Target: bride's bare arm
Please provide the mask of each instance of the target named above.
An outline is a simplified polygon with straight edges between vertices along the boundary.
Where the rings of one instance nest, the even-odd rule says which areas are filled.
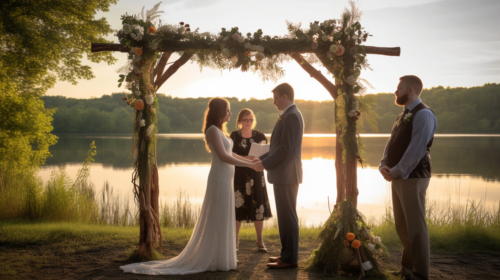
[[[252,168],[254,164],[250,162],[241,160],[232,156],[232,155],[228,154],[225,149],[219,132],[217,128],[213,128],[206,131],[206,135],[207,141],[211,144],[212,148],[212,152],[216,153],[220,160],[225,163],[237,166],[243,167],[247,167]]]
[[[256,157],[250,156],[241,156],[237,154],[236,155],[233,151],[232,155],[234,155],[232,156],[243,161],[252,162],[252,160]]]

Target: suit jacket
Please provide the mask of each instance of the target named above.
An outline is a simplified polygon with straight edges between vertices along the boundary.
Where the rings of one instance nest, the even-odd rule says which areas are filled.
[[[301,157],[301,152],[303,133],[304,129],[302,113],[293,105],[287,109],[276,123],[271,136],[270,151],[259,158],[267,172],[268,181],[273,184],[301,184],[303,176]]]

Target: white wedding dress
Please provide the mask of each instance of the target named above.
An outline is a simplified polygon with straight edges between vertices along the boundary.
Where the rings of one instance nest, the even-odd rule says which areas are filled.
[[[181,275],[198,273],[208,271],[226,271],[237,268],[235,230],[235,210],[233,186],[234,166],[222,162],[213,150],[209,142],[212,153],[212,163],[208,178],[206,192],[202,207],[201,212],[190,239],[183,251],[177,256],[168,260],[128,264],[120,267],[124,272],[129,273],[152,275]],[[227,153],[232,156],[233,141],[228,138],[216,126],[212,126],[208,129],[217,129]]]

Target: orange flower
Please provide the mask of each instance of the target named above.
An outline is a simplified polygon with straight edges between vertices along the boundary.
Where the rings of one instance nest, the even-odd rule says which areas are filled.
[[[345,246],[349,246],[349,241],[348,240],[344,240],[344,244]]]
[[[142,110],[144,107],[144,103],[142,99],[139,99],[135,101],[134,106],[136,110]]]
[[[137,55],[142,55],[143,52],[142,48],[136,48],[135,53]]]
[[[245,50],[244,55],[248,57],[249,55],[250,57],[250,52],[246,51]]]
[[[345,48],[341,45],[339,45],[335,53],[334,54],[338,56],[340,56],[344,54]]]
[[[351,245],[352,247],[356,249],[360,247],[362,243],[358,240],[354,240]]]
[[[148,31],[151,33],[156,33],[156,28],[152,26],[153,27],[149,27]]]
[[[355,239],[355,235],[354,234],[349,232],[346,237],[347,237],[348,240],[351,241]]]

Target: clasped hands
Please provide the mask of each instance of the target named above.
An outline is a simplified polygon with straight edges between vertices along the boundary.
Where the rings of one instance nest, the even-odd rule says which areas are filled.
[[[391,168],[387,167],[389,166],[385,166],[379,169],[379,170],[382,175],[386,181],[391,182],[394,178],[390,173]]]
[[[261,160],[252,156],[247,156],[246,158],[251,161],[251,165],[249,167],[253,169],[258,172],[262,172],[264,170],[264,166],[262,164]]]

